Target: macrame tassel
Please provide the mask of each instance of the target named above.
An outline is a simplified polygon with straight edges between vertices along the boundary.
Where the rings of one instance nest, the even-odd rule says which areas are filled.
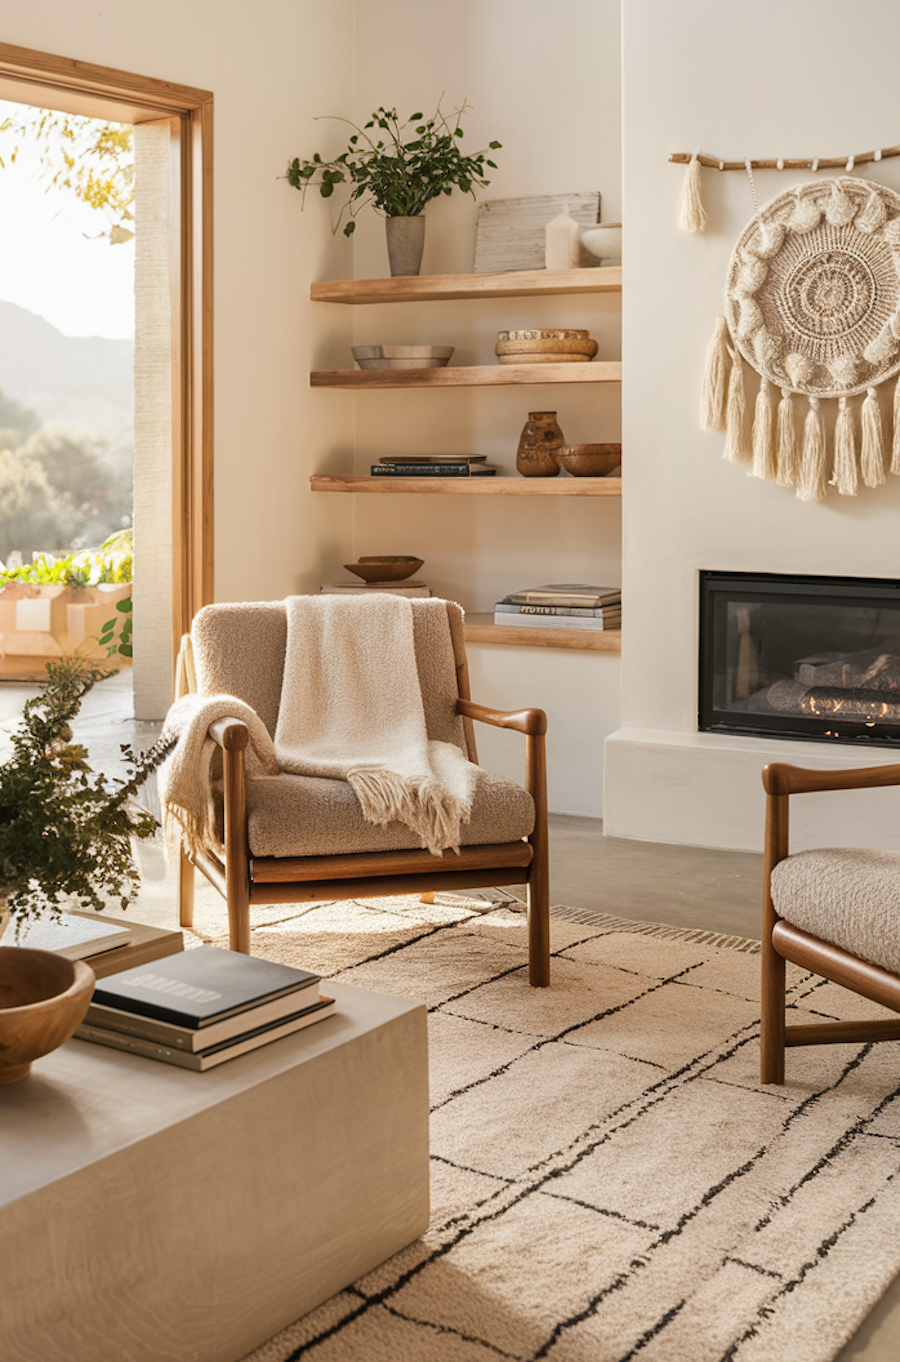
[[[890,468],[891,474],[900,475],[900,378],[894,388],[893,412],[892,458]]]
[[[700,195],[700,163],[695,153],[687,166],[683,188],[679,220],[679,230],[688,233],[700,233],[704,231],[709,217],[703,207]]]
[[[719,317],[716,322],[715,331],[708,347],[701,399],[701,427],[705,429],[722,430],[726,429],[730,361],[727,341],[728,331],[725,317]]]
[[[797,497],[804,501],[821,500],[826,494],[826,469],[827,453],[824,424],[817,397],[811,396],[809,400],[809,408],[804,425],[803,444],[797,487]]]
[[[834,466],[831,481],[841,496],[857,496],[858,478],[856,443],[853,416],[846,397],[841,396],[839,402],[834,434]]]
[[[776,479],[779,486],[786,487],[796,487],[798,473],[798,455],[794,407],[790,390],[786,388],[782,390],[782,397],[777,410],[777,472]]]
[[[882,485],[886,480],[884,471],[885,449],[884,436],[876,389],[869,386],[861,413],[862,436],[861,449],[861,475],[866,486],[872,488]]]
[[[778,470],[770,383],[762,377],[756,401],[752,437],[753,460],[751,471],[754,476],[767,480],[776,480]]]
[[[728,388],[726,431],[726,441],[723,458],[736,464],[748,465],[752,463],[752,448],[748,443],[745,425],[745,394],[741,359],[736,353],[729,351],[732,359],[732,365]]]

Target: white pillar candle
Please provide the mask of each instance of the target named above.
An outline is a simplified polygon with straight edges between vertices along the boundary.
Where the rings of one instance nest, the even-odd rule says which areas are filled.
[[[566,269],[578,267],[580,248],[579,230],[575,220],[571,217],[568,204],[565,204],[562,213],[547,223],[545,230],[545,265],[547,269]]]

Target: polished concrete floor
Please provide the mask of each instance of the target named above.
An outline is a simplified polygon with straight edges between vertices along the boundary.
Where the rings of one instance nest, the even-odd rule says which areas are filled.
[[[762,855],[604,838],[600,820],[551,814],[551,903],[588,913],[593,912],[706,930],[759,939],[762,889]],[[103,683],[87,696],[75,730],[97,767],[113,773],[120,761],[120,743],[130,743],[141,750],[157,736],[158,725],[136,723],[131,716],[130,676],[126,673]],[[899,1277],[834,1362],[896,1362],[900,1355],[900,1281]],[[159,847],[146,850],[142,858],[144,881],[139,899],[129,912],[133,919],[175,927],[177,916],[174,884]],[[23,703],[38,688],[0,682],[0,738],[16,722]],[[198,874],[197,892],[216,900],[216,893]]]

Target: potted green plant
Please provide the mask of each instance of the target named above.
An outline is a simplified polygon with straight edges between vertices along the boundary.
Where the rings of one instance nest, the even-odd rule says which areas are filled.
[[[487,151],[501,148],[498,141],[491,141],[487,150],[464,156],[458,144],[464,135],[460,122],[469,105],[465,103],[447,118],[438,103],[435,113],[427,120],[418,112],[401,122],[396,109],[379,107],[362,127],[342,118],[353,130],[347,150],[327,161],[317,152],[311,159],[290,161],[285,178],[304,195],[311,184],[316,186],[323,198],[331,198],[337,185],[347,182],[352,185],[347,203],[342,207],[335,230],[346,212],[350,216],[342,231],[349,237],[355,230],[355,215],[367,201],[386,216],[388,249],[392,275],[418,275],[424,241],[424,208],[429,201],[456,188],[475,196],[475,187],[486,187],[485,168],[497,168]]]
[[[47,664],[47,679],[38,695],[26,702],[21,722],[10,738],[11,751],[0,762],[0,892],[14,921],[23,921],[48,911],[58,913],[67,901],[75,908],[102,910],[107,897],[118,899],[123,909],[135,895],[141,878],[133,856],[132,840],[152,837],[158,826],[156,819],[133,801],[138,788],[161,763],[173,744],[159,741],[141,756],[122,746],[128,769],[124,778],[111,778],[88,767],[86,748],[72,741],[71,725],[85,695],[97,683],[112,674],[73,655]]]
[[[132,532],[130,528],[110,536],[98,549],[73,552],[59,557],[39,552],[31,562],[17,567],[0,564],[0,679],[43,680],[45,664],[75,651],[94,663],[109,657],[108,666],[122,666],[122,660],[131,658]]]

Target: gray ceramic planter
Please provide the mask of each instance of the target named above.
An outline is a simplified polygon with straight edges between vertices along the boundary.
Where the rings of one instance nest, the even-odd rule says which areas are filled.
[[[424,244],[425,215],[386,217],[386,234],[391,276],[414,276],[419,274]]]

